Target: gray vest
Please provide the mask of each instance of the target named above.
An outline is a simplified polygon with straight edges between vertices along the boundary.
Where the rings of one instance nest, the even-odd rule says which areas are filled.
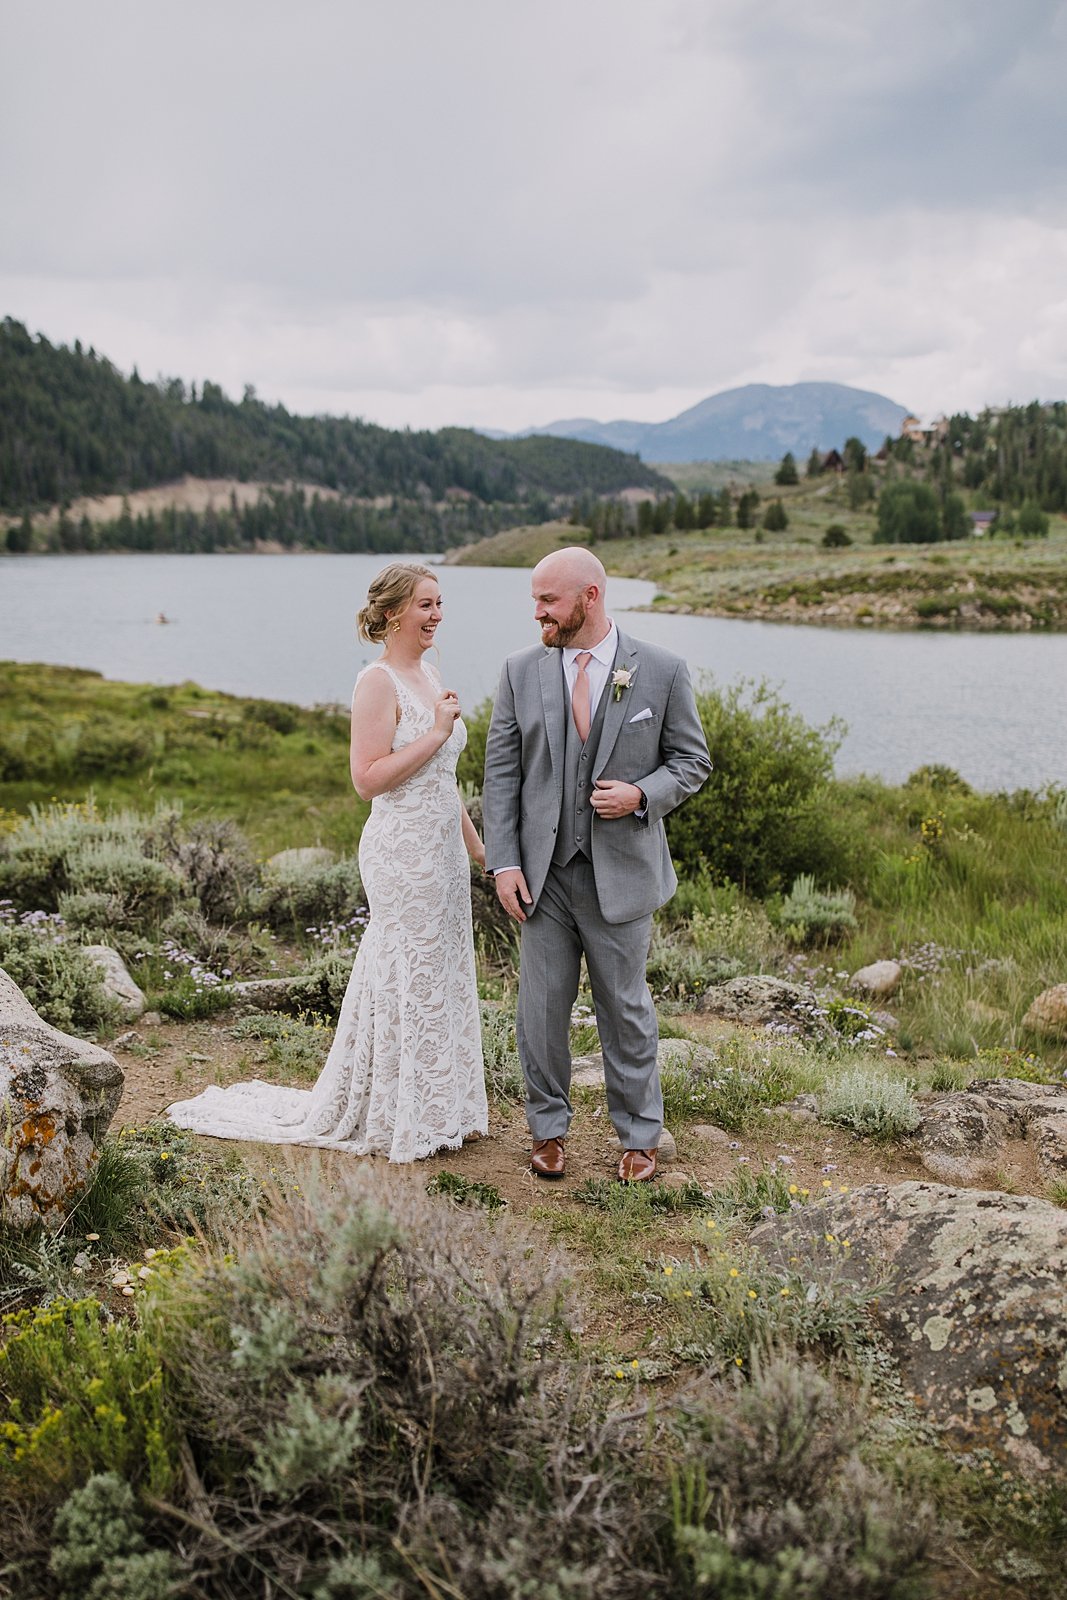
[[[591,771],[611,687],[609,681],[602,692],[591,724],[588,739],[583,745],[575,728],[569,700],[566,696],[567,712],[563,794],[560,817],[552,860],[555,865],[564,865],[579,853],[591,859],[591,826],[594,814],[589,803],[592,786]]]

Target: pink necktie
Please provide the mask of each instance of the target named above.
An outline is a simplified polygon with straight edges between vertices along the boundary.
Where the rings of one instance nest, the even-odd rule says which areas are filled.
[[[577,675],[572,695],[572,713],[574,724],[580,738],[584,744],[588,737],[590,726],[590,688],[587,669],[592,656],[592,652],[584,651],[576,654],[575,661]]]

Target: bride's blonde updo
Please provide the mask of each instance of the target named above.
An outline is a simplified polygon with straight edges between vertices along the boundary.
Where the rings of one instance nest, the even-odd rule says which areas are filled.
[[[419,581],[424,578],[435,579],[435,574],[425,566],[412,563],[392,563],[379,572],[370,584],[366,604],[357,615],[357,625],[360,638],[373,643],[380,643],[387,637],[391,612],[394,618],[407,610]]]

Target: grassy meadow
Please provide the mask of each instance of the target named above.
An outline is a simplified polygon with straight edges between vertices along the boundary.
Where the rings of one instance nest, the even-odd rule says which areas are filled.
[[[116,1043],[128,1091],[89,1192],[56,1234],[0,1235],[0,1510],[6,1525],[0,1595],[441,1600],[515,1600],[549,1569],[557,1600],[652,1597],[754,1600],[1055,1600],[1067,1506],[1062,1482],[1027,1480],[985,1451],[952,1452],[903,1393],[836,1239],[805,1269],[771,1267],[747,1242],[753,1223],[861,1184],[923,1176],[908,1141],[925,1094],[991,1075],[1061,1083],[1067,1047],[1024,1026],[1035,993],[1067,978],[1067,799],[1059,792],[978,795],[946,768],[926,768],[902,786],[832,777],[832,744],[769,694],[705,693],[699,702],[717,770],[671,829],[682,885],[656,921],[648,974],[670,1054],[662,1078],[679,1161],[650,1189],[613,1184],[601,1089],[576,1088],[572,1179],[539,1187],[527,1176],[514,1019],[516,947],[473,882],[492,1137],[400,1174],[322,1153],[217,1146],[158,1120],[158,1108],[212,1080],[315,1081],[366,913],[353,854],[366,813],[348,783],[346,715],[220,695],[187,684],[168,689],[106,682],[91,672],[0,666],[0,963],[57,1025],[113,1042],[124,1030],[78,947],[101,938],[119,947],[157,1016]],[[824,1024],[810,1036],[712,1024],[696,1003],[709,984],[761,972],[812,986]],[[231,1004],[233,979],[299,973],[288,1012],[239,1014]],[[901,960],[905,977],[885,1016],[849,993],[847,974],[882,956]],[[276,849],[325,844],[342,858],[276,882],[262,864]],[[476,790],[488,711],[480,710],[460,777]],[[1067,1204],[1035,1171],[1004,1171],[1001,1184]],[[575,1054],[597,1048],[586,994],[571,1019]],[[806,1123],[782,1109],[799,1094],[815,1109]],[[710,1123],[730,1137],[709,1148],[699,1130]]]
[[[1062,629],[1067,627],[1067,518],[1052,516],[1047,539],[977,537],[926,545],[879,545],[872,542],[877,522],[873,505],[851,510],[847,479],[832,475],[781,488],[763,481],[755,484],[760,497],[752,529],[731,526],[593,541],[610,574],[649,580],[658,586],[652,609],[835,626],[990,629]],[[589,531],[566,523],[505,531],[449,558],[476,565],[531,565],[561,543],[590,543]],[[758,526],[772,500],[781,500],[789,524],[777,533]],[[711,486],[687,470],[671,468],[682,490],[696,494]],[[822,541],[833,526],[852,542],[840,548],[825,548]]]

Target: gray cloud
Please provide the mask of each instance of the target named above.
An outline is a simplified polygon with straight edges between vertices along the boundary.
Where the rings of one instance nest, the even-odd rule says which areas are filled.
[[[484,0],[280,4],[191,0],[180,10],[111,0],[9,0],[4,36],[13,70],[1,105],[2,308],[59,340],[82,336],[123,365],[243,384],[299,408],[342,410],[415,425],[462,421],[513,426],[567,414],[663,416],[715,389],[742,382],[832,378],[880,389],[925,411],[1067,392],[1062,79],[1067,40],[1065,0],[1028,0],[982,15],[966,0],[815,0],[808,5],[740,0],[524,0],[510,7]]]

